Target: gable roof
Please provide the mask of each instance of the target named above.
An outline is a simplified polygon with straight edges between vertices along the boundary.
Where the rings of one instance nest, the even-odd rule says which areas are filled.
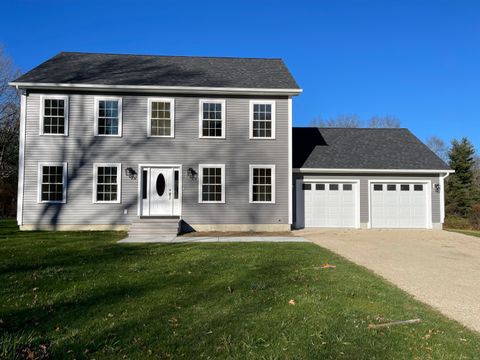
[[[293,128],[293,168],[338,169],[347,169],[430,170],[450,170],[448,166],[424,144],[407,129],[401,128],[382,129],[362,128]]]
[[[61,52],[15,80],[12,84],[16,85],[20,83],[103,85],[118,86],[146,86],[216,88],[271,89],[286,89],[295,90],[298,94],[301,90],[281,59],[212,57],[172,56],[140,55],[69,52]]]

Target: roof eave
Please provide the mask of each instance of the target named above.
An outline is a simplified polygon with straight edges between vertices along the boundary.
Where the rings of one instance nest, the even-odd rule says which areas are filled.
[[[194,93],[199,94],[220,94],[255,95],[280,95],[295,96],[300,94],[303,90],[298,88],[288,89],[256,88],[211,87],[200,87],[178,86],[162,86],[140,85],[114,85],[90,84],[47,83],[27,82],[15,82],[9,82],[9,86],[14,86],[18,89],[30,89],[57,90],[61,89],[68,90],[99,91],[124,92],[126,91],[131,92],[171,93],[190,94]]]
[[[293,168],[293,173],[412,173],[419,174],[424,173],[433,174],[446,173],[448,174],[456,172],[450,169],[367,169],[333,168]]]

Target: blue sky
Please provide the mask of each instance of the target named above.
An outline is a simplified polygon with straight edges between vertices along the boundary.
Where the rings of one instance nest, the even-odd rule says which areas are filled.
[[[422,139],[434,134],[446,140],[466,136],[480,149],[480,1],[388,1],[344,0],[318,1],[212,1],[154,1],[26,0],[1,2],[0,42],[23,72],[61,51],[78,51],[176,55],[282,57],[305,92],[294,100],[294,125],[307,126],[315,116],[333,117],[340,113],[368,118],[373,115],[391,115],[399,118],[403,126],[409,128]]]

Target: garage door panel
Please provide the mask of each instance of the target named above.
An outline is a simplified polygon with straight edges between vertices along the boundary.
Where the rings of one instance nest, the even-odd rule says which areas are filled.
[[[394,184],[375,182],[370,185],[371,217],[371,223],[373,228],[426,228],[428,225],[428,200],[427,187],[425,184],[411,183],[402,183]]]
[[[357,227],[356,215],[357,197],[357,184],[338,182],[327,182],[313,183],[310,190],[304,190],[305,222],[305,227]],[[344,189],[344,184],[348,185]]]

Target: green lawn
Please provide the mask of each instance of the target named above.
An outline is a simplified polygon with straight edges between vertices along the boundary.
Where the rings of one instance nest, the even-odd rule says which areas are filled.
[[[457,232],[463,234],[478,237],[480,237],[480,231],[478,230],[468,230],[450,229],[449,228],[445,229],[445,230],[453,232]]]
[[[367,271],[315,245],[306,243],[260,243],[133,245],[120,245],[115,242],[126,234],[111,232],[94,233],[84,232],[18,232],[13,222],[0,222],[0,358],[12,359],[22,349],[29,348],[37,356],[46,353],[52,358],[71,359],[142,359],[146,358],[187,359],[231,358],[238,359],[473,359],[480,355],[480,336],[443,316]],[[421,324],[397,326],[386,329],[368,329],[368,324],[414,318],[422,318]],[[335,269],[321,269],[321,264],[328,263],[336,265]],[[293,298],[297,305],[288,305]]]

